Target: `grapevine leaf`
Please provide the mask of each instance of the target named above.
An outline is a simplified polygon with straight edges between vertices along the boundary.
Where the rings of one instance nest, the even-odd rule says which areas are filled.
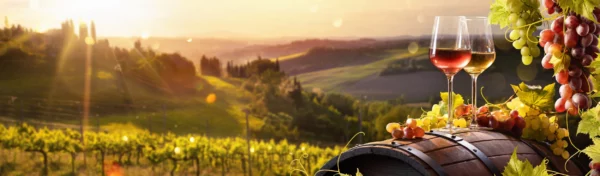
[[[558,0],[558,5],[565,11],[572,11],[586,18],[595,22],[597,22],[594,16],[594,15],[593,11],[595,7],[600,7],[600,0]]]
[[[508,5],[507,0],[496,0],[490,7],[490,14],[489,12],[488,17],[490,20],[490,24],[495,24],[500,25],[501,28],[506,28],[509,24],[508,17],[511,13],[508,8],[507,3]]]
[[[517,156],[517,148],[515,148],[508,163],[505,168],[503,173],[501,174],[504,176],[520,176],[524,175],[531,176],[549,176],[549,175],[546,169],[545,162],[543,162],[539,165],[534,168],[531,163],[527,160],[523,161],[519,160]]]
[[[555,85],[554,83],[547,85],[542,89],[541,87],[537,87],[529,86],[524,83],[518,85],[511,85],[511,86],[521,102],[526,105],[543,110],[550,110],[554,107],[554,102],[553,98],[555,94],[555,88],[554,90]]]
[[[582,152],[584,153],[593,160],[596,161],[600,160],[600,138],[595,138],[593,139],[594,145],[587,146]]]
[[[459,106],[460,105],[464,104],[464,100],[462,96],[453,92],[453,107],[455,108]],[[448,97],[448,92],[440,92],[440,96],[442,100],[445,104],[448,104],[448,100],[449,96]]]
[[[596,107],[590,109],[584,112],[581,116],[582,120],[580,121],[578,126],[577,133],[587,134],[591,137],[595,137],[600,135],[600,118],[599,114],[600,110],[600,106],[596,106]]]
[[[561,54],[559,55],[553,55],[551,59],[550,58],[550,62],[554,67],[554,75],[558,74],[559,72],[563,70],[567,70],[569,68],[570,60],[571,60],[570,56],[567,55],[569,54]]]
[[[358,176],[363,176],[363,175],[359,170],[357,167],[357,171],[355,175]]]

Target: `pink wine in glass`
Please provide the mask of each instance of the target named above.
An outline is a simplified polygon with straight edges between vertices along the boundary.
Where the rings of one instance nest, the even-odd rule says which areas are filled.
[[[465,49],[453,49],[440,48],[436,49],[430,49],[430,59],[433,64],[447,75],[453,75],[457,73],[461,70],[466,66],[467,66],[471,59],[471,50]]]

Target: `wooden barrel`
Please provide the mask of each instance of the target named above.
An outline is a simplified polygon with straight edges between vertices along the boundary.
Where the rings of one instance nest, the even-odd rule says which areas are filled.
[[[428,132],[422,139],[404,140],[388,140],[360,145],[352,148],[342,154],[339,161],[340,172],[353,175],[359,169],[363,175],[383,175],[387,176],[398,175],[466,175],[480,176],[493,175],[501,175],[510,158],[515,147],[517,148],[518,158],[522,160],[527,159],[535,166],[540,164],[545,157],[549,160],[547,169],[570,175],[585,175],[586,171],[584,167],[571,161],[567,163],[567,172],[564,166],[566,160],[559,156],[554,155],[547,144],[523,139],[519,139],[497,132],[482,130],[473,130],[452,135],[436,132]],[[337,170],[338,157],[334,157],[320,169]],[[319,172],[318,175],[336,175],[332,172]]]

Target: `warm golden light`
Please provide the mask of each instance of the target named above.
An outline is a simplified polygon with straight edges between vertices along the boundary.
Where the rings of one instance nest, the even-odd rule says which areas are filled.
[[[150,33],[145,31],[145,32],[142,33],[141,38],[144,39],[148,39],[150,37]]]
[[[414,54],[418,51],[419,47],[418,43],[416,42],[411,42],[408,47],[408,49],[409,53]]]
[[[188,43],[192,42],[192,38],[188,38],[187,41]]]
[[[88,45],[92,45],[96,43],[95,42],[93,38],[89,36],[88,35],[85,39],[85,43]]]
[[[340,28],[343,24],[343,19],[337,19],[333,21],[332,25],[337,28]]]
[[[175,147],[174,152],[176,154],[177,154],[181,153],[181,149],[179,147]]]
[[[128,137],[127,136],[123,136],[122,139],[123,141],[127,142],[128,141]]]

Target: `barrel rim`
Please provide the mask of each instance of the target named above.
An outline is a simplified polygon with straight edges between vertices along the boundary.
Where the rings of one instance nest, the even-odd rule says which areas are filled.
[[[338,167],[337,162],[339,157],[340,162],[350,158],[366,155],[374,155],[379,156],[388,157],[400,160],[405,163],[409,165],[422,175],[429,175],[429,173],[425,167],[421,163],[415,159],[411,158],[410,155],[406,155],[398,151],[394,148],[390,146],[383,147],[367,146],[359,146],[350,149],[342,153],[341,156],[337,156],[328,161],[320,170],[330,170]],[[326,174],[323,172],[319,172],[317,175],[321,176]],[[389,156],[390,151],[395,151],[390,155]]]

